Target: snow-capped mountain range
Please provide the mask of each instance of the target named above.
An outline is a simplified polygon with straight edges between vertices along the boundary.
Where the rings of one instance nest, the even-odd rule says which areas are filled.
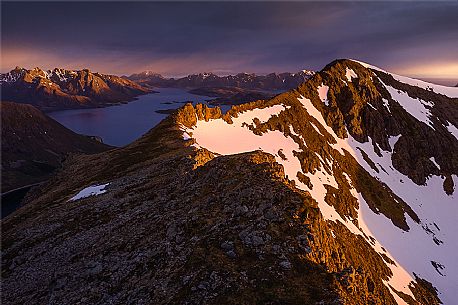
[[[255,303],[294,304],[452,304],[457,301],[458,267],[455,257],[458,247],[456,228],[458,221],[458,88],[439,86],[396,75],[354,60],[336,60],[296,88],[266,101],[258,101],[234,106],[224,115],[219,108],[187,104],[135,142],[125,147],[96,155],[73,159],[39,192],[28,198],[28,204],[5,220],[3,255],[6,300],[13,305],[32,299],[38,302],[50,299],[49,286],[62,288],[52,290],[52,299],[61,304],[74,304],[84,295],[93,301],[122,303],[147,299],[156,304],[184,303],[188,304]],[[77,196],[94,189],[101,190],[88,197]]]
[[[2,100],[31,104],[43,110],[52,110],[73,108],[96,107],[132,100],[136,96],[150,92],[150,90],[141,86],[136,83],[120,77],[92,72],[88,69],[80,70],[69,70],[57,68],[45,71],[39,68],[29,70],[17,67],[11,71],[0,75],[0,83],[2,91]]]
[[[200,88],[211,87],[235,87],[245,89],[252,89],[273,91],[274,90],[289,90],[295,88],[312,76],[315,72],[308,70],[303,70],[296,73],[272,73],[265,75],[258,75],[251,73],[240,73],[235,75],[219,76],[213,73],[204,73],[194,74],[179,78],[166,78],[159,74],[149,71],[147,71],[129,76],[128,79],[138,82],[141,84],[156,87]]]

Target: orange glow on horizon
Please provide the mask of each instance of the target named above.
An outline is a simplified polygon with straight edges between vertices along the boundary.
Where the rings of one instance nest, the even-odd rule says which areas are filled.
[[[299,66],[295,69],[280,69],[274,65],[255,68],[252,64],[252,56],[239,56],[235,54],[231,56],[213,56],[209,54],[187,54],[179,58],[172,58],[168,57],[152,59],[148,59],[132,56],[118,52],[111,52],[107,54],[100,52],[94,54],[88,50],[66,56],[48,50],[23,47],[8,47],[2,46],[0,68],[1,73],[8,72],[17,66],[29,69],[37,67],[47,70],[56,67],[70,69],[82,69],[87,68],[96,72],[119,75],[128,75],[145,71],[152,71],[168,77],[177,77],[195,73],[208,72],[224,75],[246,72],[250,73],[258,70],[258,74],[274,72],[293,72],[312,68],[305,66]],[[405,76],[420,78],[458,78],[458,61],[451,62],[413,63],[399,66],[395,64],[387,67],[376,62],[367,62],[390,72]]]
[[[402,75],[408,76],[410,75],[418,77],[445,78],[458,78],[458,60],[457,62],[447,63],[433,63],[423,64],[408,66],[398,69],[396,73]]]

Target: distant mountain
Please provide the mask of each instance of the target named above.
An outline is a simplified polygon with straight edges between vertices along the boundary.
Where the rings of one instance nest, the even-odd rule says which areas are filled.
[[[140,73],[129,75],[131,76],[122,76],[123,78],[132,80],[138,82],[146,82],[147,81],[151,83],[163,84],[174,78],[166,78],[161,75],[162,74],[155,73],[151,71],[145,71]]]
[[[62,161],[71,153],[95,153],[105,151],[112,148],[89,137],[77,134],[66,128],[31,105],[6,102],[1,102],[0,105],[2,125],[1,132],[2,160],[2,178],[1,193],[47,179],[51,173],[61,166]]]
[[[210,73],[203,73],[190,75],[180,78],[166,78],[158,74],[151,72],[144,72],[137,74],[133,74],[127,78],[143,85],[155,87],[175,87],[192,89],[206,87],[236,87],[244,89],[251,89],[271,91],[278,90],[287,90],[295,88],[313,75],[313,71],[304,70],[297,73],[281,73],[279,74],[273,73],[266,75],[261,75],[242,73],[236,75],[220,76]]]
[[[451,305],[456,303],[458,276],[456,271],[458,196],[458,88],[439,86],[389,73],[373,66],[349,60],[339,60],[331,63],[297,88],[270,99],[234,106],[224,115],[219,108],[187,104],[136,141],[125,147],[95,155],[70,159],[54,178],[27,199],[29,203],[3,221],[2,252],[3,304],[55,303],[60,304],[327,304],[357,305],[380,304]]]
[[[44,111],[49,111],[63,109],[94,107],[100,107],[131,100],[137,96],[143,94],[152,91],[134,82],[114,75],[108,75],[92,72],[87,69],[81,70],[67,70],[58,68],[46,71],[36,68],[29,70],[18,67],[7,73],[0,75],[1,95],[3,101],[8,101],[31,104]]]
[[[203,87],[189,90],[189,93],[205,96],[211,97],[215,98],[212,100],[208,100],[207,104],[216,106],[217,105],[234,105],[260,100],[264,100],[269,99],[276,95],[276,93],[265,91],[249,89],[245,89],[237,87],[226,87]]]

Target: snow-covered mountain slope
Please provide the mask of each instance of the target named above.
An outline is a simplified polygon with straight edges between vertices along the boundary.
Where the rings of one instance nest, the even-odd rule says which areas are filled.
[[[458,97],[458,92],[456,88],[458,86],[452,87],[448,86],[444,86],[430,83],[424,81],[403,76],[388,72],[380,68],[361,61],[356,61],[365,67],[370,69],[380,71],[389,74],[394,78],[399,81],[406,84],[414,86],[433,91],[437,93],[445,95],[449,97],[456,98]]]
[[[438,296],[446,304],[453,304],[458,298],[458,264],[456,257],[458,242],[456,231],[458,220],[458,199],[456,189],[458,182],[458,143],[456,130],[458,126],[458,99],[448,98],[458,96],[458,89],[438,86],[391,74],[366,64],[345,60],[332,63],[289,96],[281,96],[264,105],[249,104],[244,108],[235,108],[222,118],[205,120],[202,116],[193,124],[184,128],[184,138],[193,141],[195,148],[203,147],[217,154],[228,155],[260,149],[274,155],[277,162],[283,165],[288,178],[295,181],[297,187],[310,193],[317,202],[325,219],[343,224],[354,234],[362,235],[380,255],[387,255],[394,262],[386,264],[394,274],[385,282],[400,305],[408,302],[408,298],[402,299],[395,290],[416,299],[409,286],[417,277],[425,279],[438,289]],[[341,198],[341,192],[349,192],[355,201],[352,207]]]
[[[457,221],[458,141],[454,132],[458,125],[457,99],[401,82],[388,73],[365,67],[355,61],[339,60],[328,65],[295,90],[279,95],[272,99],[233,106],[226,115],[218,108],[187,104],[135,142],[125,147],[95,155],[71,157],[49,182],[27,196],[26,205],[2,221],[2,272],[4,283],[2,301],[9,304],[30,304],[52,302],[60,304],[127,304],[324,304],[373,305],[416,304],[431,305],[456,303],[457,270],[454,255],[458,249],[454,225]]]

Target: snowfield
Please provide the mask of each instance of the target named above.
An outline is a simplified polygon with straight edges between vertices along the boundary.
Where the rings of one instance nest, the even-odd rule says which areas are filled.
[[[458,128],[451,123],[449,121],[448,124],[446,127],[449,132],[457,139],[458,139]]]
[[[327,96],[329,88],[329,87],[322,84],[318,88],[318,93],[321,101],[327,106],[329,106],[329,102]]]
[[[384,84],[384,85],[390,94],[392,98],[398,102],[404,109],[418,120],[426,124],[434,129],[433,124],[430,119],[431,115],[430,108],[435,105],[431,102],[425,101],[418,99],[411,98],[407,93],[396,89],[391,87]]]
[[[297,179],[297,173],[301,171],[301,164],[292,151],[300,151],[299,145],[291,138],[279,131],[269,131],[260,136],[249,130],[246,125],[253,125],[255,117],[263,122],[287,109],[284,105],[280,105],[243,112],[229,124],[221,119],[207,121],[201,120],[192,128],[183,129],[183,138],[187,141],[191,136],[196,142],[195,147],[204,147],[217,154],[224,155],[260,150],[274,155],[277,162],[283,165],[288,178],[295,181],[297,188],[308,191],[317,202],[325,220],[342,222],[353,234],[365,234],[376,239],[375,243],[370,243],[377,252],[387,254],[397,265],[389,265],[394,274],[386,284],[413,297],[408,285],[414,278],[413,273],[431,282],[439,291],[439,296],[445,304],[453,304],[458,297],[458,261],[455,254],[458,250],[458,236],[456,232],[458,220],[458,201],[457,190],[450,196],[443,191],[443,177],[433,176],[428,179],[426,185],[417,185],[406,176],[395,169],[392,163],[392,152],[380,150],[382,156],[376,155],[371,139],[365,143],[360,143],[350,136],[345,139],[339,138],[325,121],[320,111],[305,97],[298,98],[308,114],[314,118],[312,126],[321,134],[325,131],[335,139],[336,143],[329,145],[343,155],[347,150],[368,173],[385,184],[411,207],[420,218],[420,224],[414,221],[406,214],[407,223],[411,230],[407,232],[397,227],[385,215],[374,213],[356,189],[352,188],[351,193],[359,201],[358,220],[359,228],[348,219],[343,219],[334,208],[325,202],[326,191],[325,184],[338,188],[333,173],[325,168],[332,169],[333,159],[317,155],[321,161],[321,168],[314,173],[302,173],[311,179],[312,189]],[[418,120],[432,127],[430,119],[432,103],[410,98],[405,92],[386,86],[393,99]],[[396,79],[416,86],[432,88],[435,92],[448,93],[452,96],[458,96],[458,88],[448,88],[393,75]],[[322,102],[328,105],[327,93],[329,88],[323,84],[316,90]],[[380,170],[376,171],[364,160],[361,150],[365,152]],[[349,82],[357,76],[353,70],[347,68],[346,77]],[[457,138],[458,129],[450,123],[447,128]],[[401,135],[389,138],[392,149]],[[406,304],[397,294],[391,291],[398,304]],[[436,270],[432,262],[437,262],[445,267],[441,270]],[[452,175],[455,186],[458,185],[458,176]],[[279,156],[279,149],[285,154],[286,160]],[[349,176],[344,174],[350,185],[354,185]],[[388,101],[384,100],[384,106],[389,110]],[[290,125],[291,134],[298,135]],[[439,166],[433,158],[431,162],[439,168]],[[362,63],[367,67],[375,67]],[[300,137],[306,146],[304,138]]]

